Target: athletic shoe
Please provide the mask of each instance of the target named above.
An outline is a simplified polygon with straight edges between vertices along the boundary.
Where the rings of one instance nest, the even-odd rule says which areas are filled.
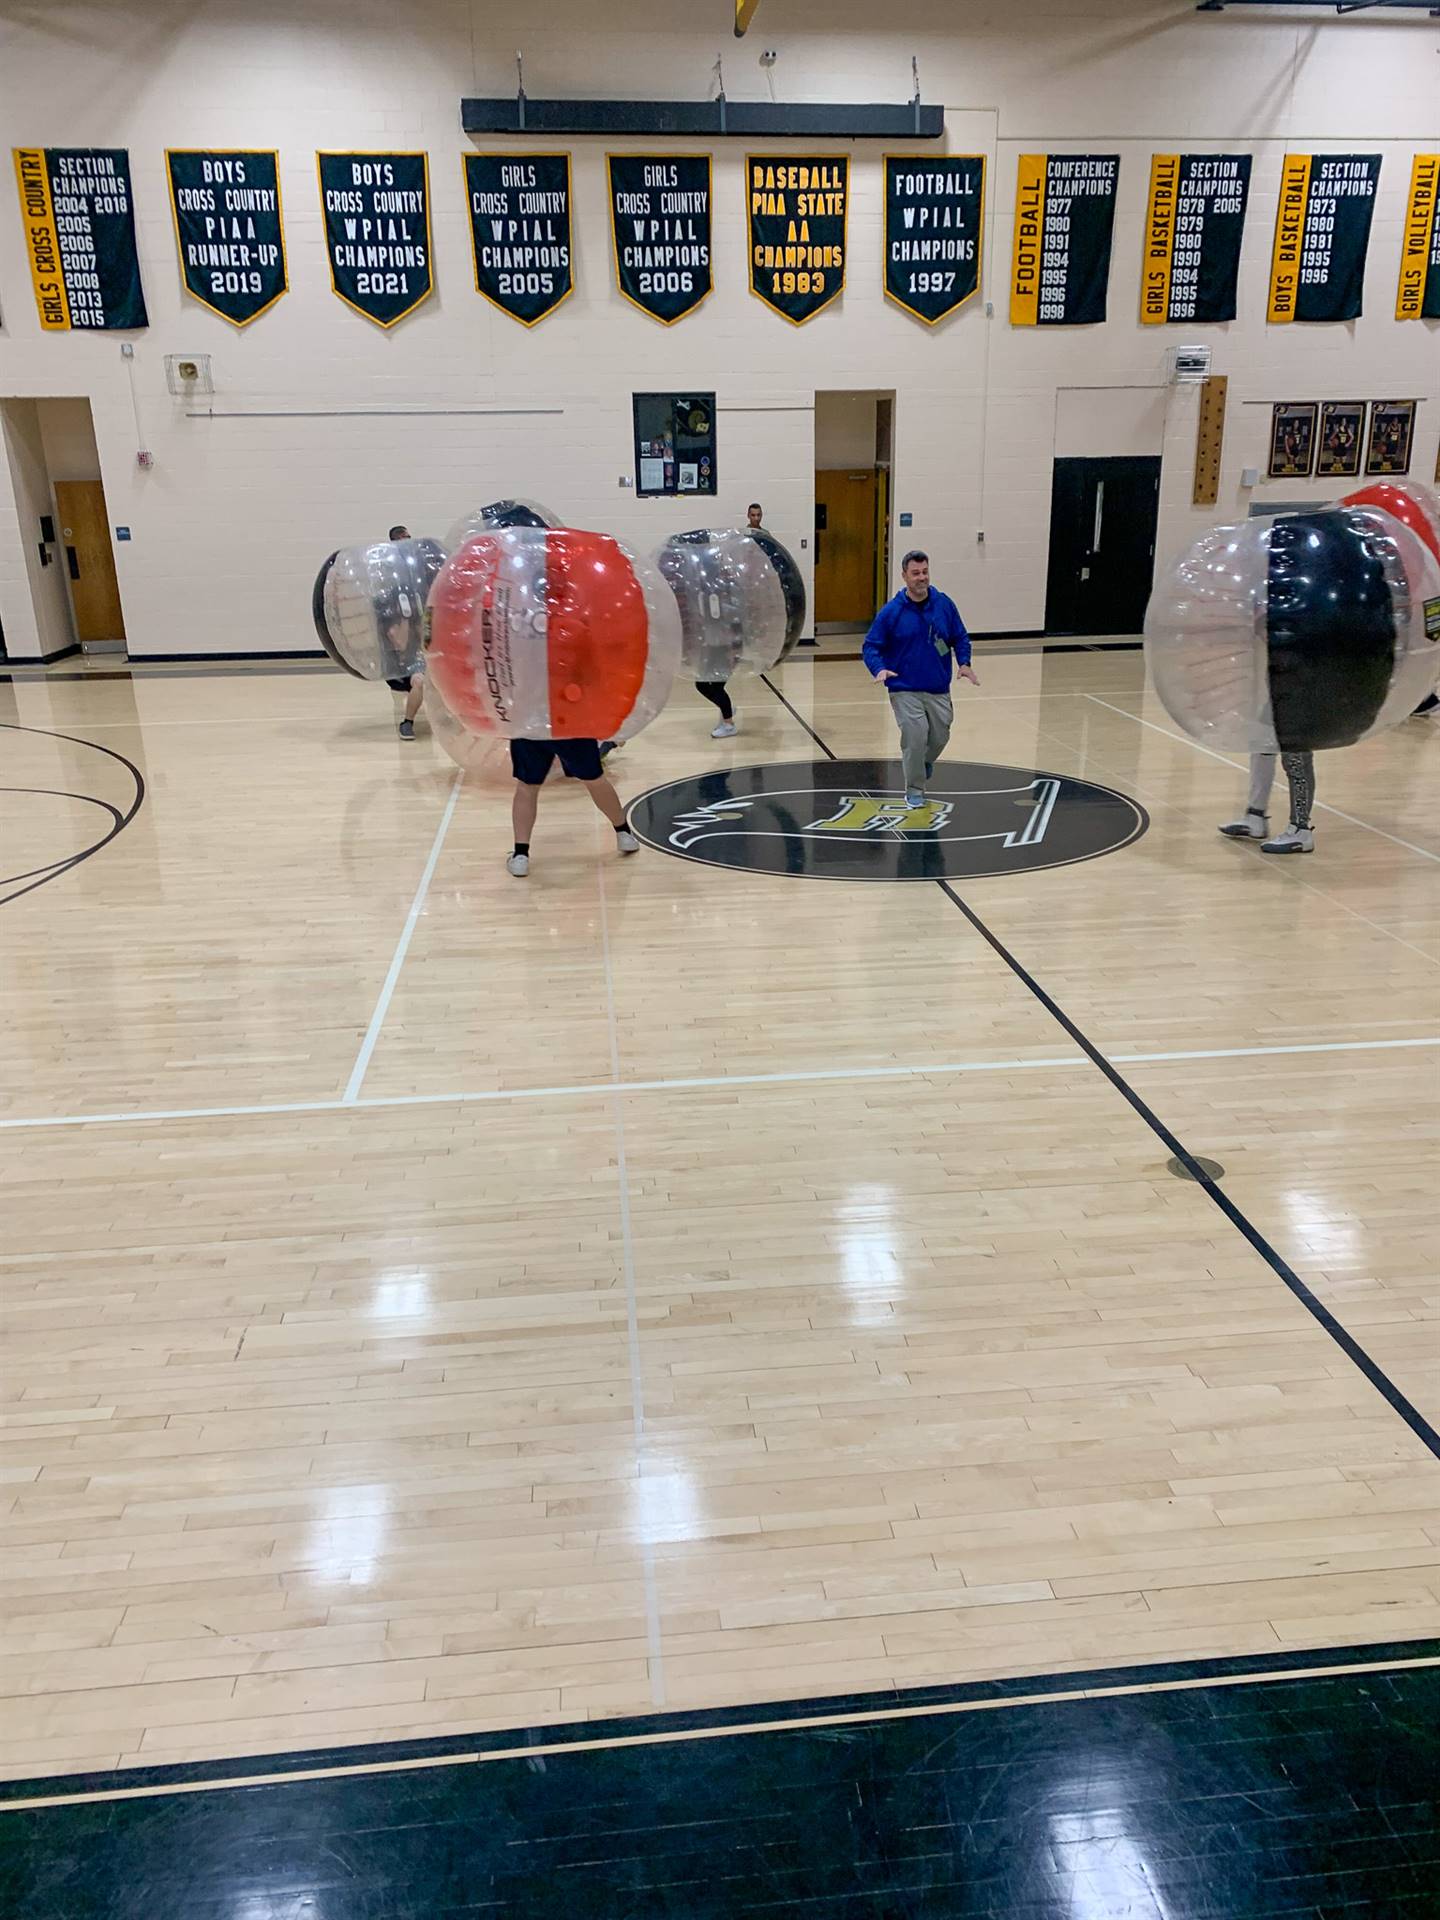
[[[734,737],[738,732],[738,726],[734,718],[727,720],[721,720],[712,730],[710,738],[719,739]]]
[[[599,746],[599,751],[602,762],[617,749],[619,743],[614,739],[602,741]]]
[[[640,843],[634,834],[627,829],[622,829],[616,832],[616,842],[619,853],[623,855],[629,855],[637,853],[640,849]]]
[[[920,789],[908,788],[905,797],[907,807],[911,809],[917,809],[925,804],[925,795]]]
[[[1310,853],[1314,851],[1314,834],[1312,829],[1298,827],[1292,822],[1284,833],[1264,842],[1261,848],[1263,854],[1295,854]]]
[[[1233,838],[1265,839],[1269,831],[1269,815],[1248,809],[1240,818],[1221,825],[1218,830],[1223,835]]]
[[[529,855],[512,852],[506,861],[507,871],[514,877],[527,877],[529,869]]]
[[[402,719],[398,728],[399,738],[407,740],[415,739],[415,730],[413,721],[409,719]]]

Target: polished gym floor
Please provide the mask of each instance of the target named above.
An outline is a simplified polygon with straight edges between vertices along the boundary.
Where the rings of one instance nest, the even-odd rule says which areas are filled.
[[[0,1161],[4,1350],[0,1847],[26,1914],[244,1920],[543,1911],[626,1913],[1197,1915],[1435,1912],[1434,1732],[1440,1684],[1440,1358],[1435,1249],[1440,722],[1418,721],[1320,762],[1316,854],[1278,861],[1215,833],[1243,802],[1244,771],[1181,737],[1146,687],[1137,649],[984,646],[922,816],[903,808],[889,709],[855,659],[804,654],[742,695],[737,739],[688,688],[609,764],[647,845],[625,861],[579,789],[546,787],[527,881],[507,876],[509,782],[500,758],[461,781],[428,735],[399,742],[387,693],[310,666],[18,671],[0,680]],[[1146,1822],[1177,1821],[1227,1789],[1254,1811],[1270,1786],[1205,1748],[1223,1719],[1257,1726],[1285,1801],[1287,1884],[1135,1876]],[[665,1885],[623,1861],[587,1908],[563,1874],[606,1853],[575,1808],[628,1804],[656,1862],[684,1780],[726,1820]],[[422,1864],[334,1873],[338,1784],[409,1795],[370,1823],[402,1834],[434,1817],[454,1886],[426,1893]],[[1026,1792],[962,1791],[1010,1740]],[[312,1852],[273,1871],[246,1818]],[[930,1784],[914,1806],[863,1787],[920,1771]],[[556,1756],[610,1770],[560,1793]],[[724,1845],[747,1849],[777,1848],[725,1882]],[[1046,1805],[1045,1865],[1015,1856]],[[746,1814],[726,1768],[770,1798]],[[545,1834],[524,1827],[545,1768]],[[953,1838],[990,1821],[990,1854]],[[205,1807],[228,1839],[206,1852]]]

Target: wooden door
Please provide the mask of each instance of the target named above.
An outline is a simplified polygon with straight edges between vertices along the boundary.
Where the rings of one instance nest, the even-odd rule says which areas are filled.
[[[56,483],[54,489],[61,541],[66,561],[77,638],[82,644],[126,639],[103,488],[99,481]]]
[[[873,468],[828,470],[816,473],[815,619],[819,622],[842,622],[868,625],[875,612],[876,544],[876,473]]]

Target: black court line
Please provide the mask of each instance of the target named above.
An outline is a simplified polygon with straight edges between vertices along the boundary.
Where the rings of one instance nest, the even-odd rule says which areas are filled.
[[[1197,1158],[1147,1104],[1116,1067],[1085,1034],[945,878],[934,882],[976,931],[1182,1164],[1198,1187],[1239,1232],[1435,1458],[1440,1459],[1440,1433],[1312,1291],[1266,1237],[1214,1181]],[[766,683],[831,760],[838,757],[767,679]]]
[[[802,1725],[1021,1708],[1045,1700],[1080,1702],[1086,1698],[1266,1682],[1283,1685],[1335,1669],[1394,1672],[1440,1666],[1440,1640],[1433,1638],[1195,1658],[933,1684],[716,1707],[669,1710],[640,1715],[341,1745],[276,1753],[127,1767],[0,1782],[0,1820],[36,1801],[78,1797],[117,1800],[172,1791],[222,1787],[232,1782],[274,1784],[332,1770],[366,1773],[529,1752],[616,1746],[654,1746],[697,1736],[739,1735]]]
[[[762,673],[759,677],[765,685],[788,711],[825,755],[834,762],[838,757],[829,747],[767,675]]]
[[[122,753],[87,739],[14,723],[0,722],[0,729],[24,732],[85,747],[115,760],[125,767],[134,782],[135,792],[129,807],[123,811],[94,796],[73,794],[64,796],[86,801],[111,813],[111,827],[101,838],[77,854],[25,874],[12,875],[10,880],[28,880],[29,884],[18,886],[11,892],[0,895],[0,906],[8,904],[70,871],[104,849],[132,822],[144,802],[146,794],[144,779],[137,766]],[[50,792],[42,789],[8,789],[12,791]]]

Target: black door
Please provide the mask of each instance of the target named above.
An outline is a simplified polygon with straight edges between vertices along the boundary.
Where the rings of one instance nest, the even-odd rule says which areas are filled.
[[[1139,634],[1152,584],[1161,462],[1159,456],[1056,459],[1054,469],[1045,627],[1048,634]]]

